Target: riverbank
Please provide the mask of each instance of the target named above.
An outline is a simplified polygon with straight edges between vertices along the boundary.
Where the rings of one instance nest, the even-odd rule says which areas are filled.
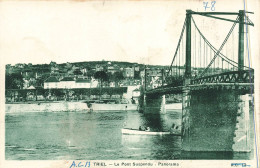
[[[80,102],[69,102],[64,101],[60,102],[44,102],[26,103],[25,103],[5,104],[5,109],[6,113],[11,113],[28,112],[48,112],[67,111],[89,111],[89,109],[86,103]]]
[[[62,101],[59,101],[55,102],[35,102],[19,103],[5,104],[5,109],[6,113],[10,113],[31,112],[52,112],[73,111],[87,111],[85,112],[94,111],[113,111],[134,110],[138,110],[138,105],[136,104],[104,104],[92,103],[90,109],[87,104],[88,103],[80,102],[72,102]],[[165,110],[174,110],[181,109],[181,103],[176,103],[172,104],[166,104],[165,108],[167,109]]]

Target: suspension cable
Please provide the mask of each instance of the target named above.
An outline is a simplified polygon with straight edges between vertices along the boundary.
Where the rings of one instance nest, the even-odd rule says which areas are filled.
[[[216,58],[219,54],[222,49],[227,41],[231,33],[236,25],[236,21],[232,26],[228,34],[222,44],[212,60],[211,60],[210,64],[205,68],[207,69],[204,69],[204,70],[200,76],[203,76],[205,73],[215,60]],[[235,20],[238,20],[238,16],[237,19]]]
[[[178,50],[180,46],[180,43],[182,39],[183,35],[186,25],[187,18],[185,18],[185,19],[181,33],[177,46],[174,56],[172,61],[168,72],[167,75],[168,76],[174,61],[177,54]]]
[[[198,28],[193,18],[194,17],[191,17],[194,24],[194,25],[201,36],[204,40],[214,52],[215,53],[217,53],[217,49],[208,41]],[[220,52],[218,56],[220,56],[220,57],[228,60],[227,62],[236,67],[239,67],[235,65],[234,65],[231,63],[229,61],[233,62],[234,64],[238,64],[238,63],[230,59],[224,55]],[[244,67],[249,68],[249,67],[244,66]]]

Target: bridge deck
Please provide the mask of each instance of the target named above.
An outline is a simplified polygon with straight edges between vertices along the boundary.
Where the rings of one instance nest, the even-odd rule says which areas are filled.
[[[175,94],[182,93],[182,91],[186,89],[195,90],[205,90],[209,89],[222,90],[230,90],[230,89],[234,90],[238,90],[243,91],[249,93],[254,91],[254,85],[251,83],[203,83],[205,84],[201,84],[182,86],[175,86],[177,87],[171,86],[165,86],[156,88],[152,90],[146,91],[146,94]]]
[[[180,83],[175,85],[171,84],[170,84],[146,91],[146,94],[157,94],[182,93],[183,89],[198,90],[213,89],[220,90],[218,89],[227,90],[233,89],[247,92],[249,93],[254,91],[254,71],[255,70],[251,69],[250,70],[236,71],[224,72],[224,73],[207,76],[190,80],[190,84],[184,86],[184,82],[177,82]]]

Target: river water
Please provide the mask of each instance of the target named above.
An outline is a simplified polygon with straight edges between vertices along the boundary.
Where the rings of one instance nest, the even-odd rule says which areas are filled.
[[[97,160],[145,160],[143,159],[157,160],[190,159],[191,155],[182,155],[181,150],[181,137],[168,135],[161,136],[141,135],[121,135],[121,129],[124,125],[128,128],[137,128],[141,125],[151,127],[151,130],[158,131],[167,131],[173,123],[181,125],[181,110],[169,111],[165,114],[143,114],[136,111],[114,111],[94,112],[90,113],[84,112],[40,112],[8,113],[5,120],[6,124],[6,146],[5,150],[7,160]],[[238,156],[231,153],[222,153],[221,155],[214,153],[199,153],[195,159],[237,159],[245,157],[240,155]]]

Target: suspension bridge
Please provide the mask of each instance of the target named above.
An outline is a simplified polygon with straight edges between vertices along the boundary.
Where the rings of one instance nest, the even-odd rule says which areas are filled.
[[[145,76],[143,100],[140,106],[144,112],[149,113],[149,109],[156,107],[160,109],[160,113],[165,113],[165,95],[170,94],[178,94],[182,96],[182,147],[184,151],[251,151],[250,141],[249,102],[250,96],[254,91],[254,70],[250,67],[250,63],[249,59],[245,59],[245,45],[246,43],[245,36],[248,30],[246,26],[254,26],[253,22],[249,19],[248,15],[254,13],[241,10],[238,12],[195,12],[191,10],[186,10],[186,16],[172,61],[168,69],[162,71],[161,78],[156,79],[161,81],[161,86],[154,88],[147,89],[149,75],[146,69]],[[194,16],[206,17],[233,23],[219,48],[217,48],[208,40],[200,29],[195,20]],[[231,19],[223,16],[235,17]],[[239,32],[237,37],[234,32]]]

